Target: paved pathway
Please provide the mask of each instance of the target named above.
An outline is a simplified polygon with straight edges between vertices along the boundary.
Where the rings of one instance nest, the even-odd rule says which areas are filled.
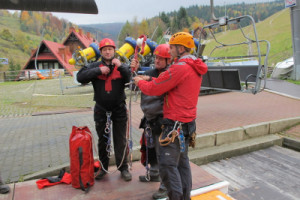
[[[81,126],[88,126],[94,135],[96,135],[91,111],[49,115],[42,115],[13,118],[4,118],[0,119],[0,166],[2,177],[5,181],[10,182],[21,180],[23,176],[29,174],[55,166],[69,162],[68,140],[72,125]],[[197,133],[199,134],[223,130],[258,123],[300,116],[300,101],[296,99],[268,92],[262,92],[256,95],[230,92],[199,97],[197,117]],[[140,109],[139,102],[133,102],[132,110],[133,139],[135,147],[139,145],[140,130],[138,128],[142,113]]]
[[[288,95],[288,96],[300,99],[300,85],[295,85],[297,84],[290,83],[286,81],[278,79],[267,79],[266,88],[272,91],[274,91],[278,93]]]

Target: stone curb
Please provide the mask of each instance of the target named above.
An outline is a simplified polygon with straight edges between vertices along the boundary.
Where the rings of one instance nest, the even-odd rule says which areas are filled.
[[[274,134],[281,132],[291,127],[300,123],[300,117],[294,117],[296,118],[291,118],[273,121],[260,123],[226,130],[215,132],[206,133],[199,135],[197,135],[196,140],[196,146],[195,150],[200,149],[228,144],[245,140],[258,137]]]

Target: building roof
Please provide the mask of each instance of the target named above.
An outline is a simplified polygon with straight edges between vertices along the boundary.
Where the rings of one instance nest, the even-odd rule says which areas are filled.
[[[90,35],[90,33],[87,33],[86,35],[82,33],[82,29],[79,29],[79,32],[75,32],[77,31],[72,27],[73,28],[70,28],[69,34],[64,41],[63,44],[58,43],[45,40],[43,40],[40,44],[40,49],[43,49],[44,46],[48,48],[50,52],[40,52],[37,57],[37,60],[41,61],[42,60],[56,60],[71,74],[73,74],[73,71],[76,70],[74,65],[70,65],[68,61],[72,58],[72,54],[69,49],[69,47],[64,45],[68,40],[73,33],[84,46],[84,48],[87,48],[93,42],[97,42]],[[26,69],[26,68],[30,62],[35,60],[36,53],[38,48],[32,52],[32,53],[29,59],[22,69],[22,70]]]
[[[69,33],[68,38],[67,36],[63,43],[65,46],[66,41],[70,38],[71,34],[73,33],[84,46],[85,48],[89,47],[90,44],[94,42],[98,42],[93,38],[91,37],[89,31],[87,34],[83,34],[82,28],[81,30],[80,28],[78,32],[74,29],[76,28],[71,27],[69,31]]]

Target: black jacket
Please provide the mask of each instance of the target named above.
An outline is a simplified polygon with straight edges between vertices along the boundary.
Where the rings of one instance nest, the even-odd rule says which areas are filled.
[[[104,62],[100,61],[98,62],[92,63],[80,69],[80,70],[77,74],[77,78],[78,82],[84,84],[92,82],[94,90],[94,100],[98,106],[102,107],[106,110],[111,110],[118,106],[122,103],[125,102],[126,96],[124,91],[126,82],[127,84],[130,80],[130,67],[124,64],[123,64],[117,68],[113,65],[108,66]],[[107,75],[102,75],[100,67],[105,66],[110,67],[110,73]]]
[[[144,114],[144,115],[148,121],[155,119],[159,116],[163,116],[163,111],[164,95],[158,96],[149,96],[142,93],[141,96],[141,108]],[[159,75],[159,74],[158,70],[154,68],[155,69],[151,69],[145,72],[144,75],[148,75],[148,76],[157,78]],[[166,69],[162,70],[165,71]]]

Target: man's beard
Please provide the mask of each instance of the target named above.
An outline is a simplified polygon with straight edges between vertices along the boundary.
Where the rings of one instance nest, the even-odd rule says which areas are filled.
[[[112,56],[109,58],[102,57],[103,61],[109,62],[110,63],[114,58],[114,56]]]

